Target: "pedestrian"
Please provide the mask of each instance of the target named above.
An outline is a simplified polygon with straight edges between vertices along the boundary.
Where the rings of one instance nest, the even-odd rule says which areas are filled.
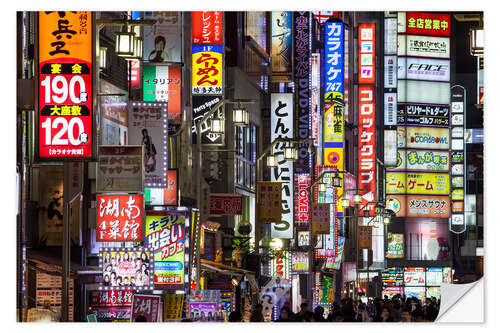
[[[371,320],[371,319],[366,309],[366,305],[364,303],[360,303],[358,306],[356,321],[361,322],[370,322]]]
[[[238,311],[232,311],[229,316],[228,321],[231,322],[242,322],[242,314]]]
[[[384,322],[394,322],[394,318],[391,315],[391,310],[390,306],[387,306],[387,305],[382,308],[381,317],[381,321]]]
[[[285,306],[281,309],[279,318],[275,321],[278,322],[290,322],[294,321],[293,319],[292,312],[288,306]]]
[[[316,322],[325,322],[326,320],[324,317],[324,308],[321,306],[317,306],[314,310],[314,318]]]
[[[250,318],[250,322],[264,322],[264,317],[262,313],[263,308],[261,303],[260,305],[260,303],[255,306]]]
[[[306,303],[302,303],[300,306],[300,310],[299,312],[295,314],[295,320],[298,322],[302,322],[308,309],[308,304]]]
[[[406,307],[401,310],[401,322],[411,322],[411,318],[410,311]]]
[[[341,311],[338,311],[334,312],[332,316],[333,322],[343,322],[344,320],[343,315]]]

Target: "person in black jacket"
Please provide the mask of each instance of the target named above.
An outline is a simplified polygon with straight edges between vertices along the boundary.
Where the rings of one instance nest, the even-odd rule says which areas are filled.
[[[278,322],[293,322],[293,314],[289,307],[285,306],[281,309],[279,318],[275,321]]]

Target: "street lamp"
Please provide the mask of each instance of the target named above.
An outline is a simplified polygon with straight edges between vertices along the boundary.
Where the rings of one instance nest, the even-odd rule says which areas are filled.
[[[101,69],[105,69],[107,65],[107,48],[101,46],[99,49],[99,68]]]
[[[484,53],[484,31],[483,27],[479,26],[481,27],[475,27],[470,29],[470,51],[472,56],[482,56]]]
[[[335,173],[334,177],[332,179],[332,183],[333,187],[338,188],[342,187],[342,178],[337,174],[339,173]]]
[[[296,161],[298,158],[298,149],[294,146],[293,145],[284,148],[284,159],[288,161]]]
[[[323,193],[327,191],[327,185],[329,184],[325,183],[321,182],[322,183],[318,183],[318,192],[319,192]]]
[[[248,125],[249,121],[249,112],[244,108],[240,106],[239,106],[233,109],[233,122],[235,126],[244,126]]]
[[[214,118],[210,120],[210,124],[211,126],[210,131],[211,133],[220,134],[224,134],[225,130],[225,119],[223,118]]]
[[[353,203],[356,205],[360,204],[362,201],[362,196],[358,193],[357,193],[353,195]]]
[[[116,34],[116,38],[115,51],[118,56],[125,57],[130,57],[134,56],[135,47],[134,38],[135,33],[126,31],[125,26],[124,29],[125,31],[117,32]]]
[[[278,166],[278,160],[277,155],[273,155],[275,154],[267,156],[266,161],[266,165],[270,168],[274,168]]]
[[[348,208],[350,205],[350,200],[347,198],[343,198],[342,201],[342,207],[344,208]]]
[[[143,55],[143,42],[142,37],[134,37],[134,58],[141,59]]]

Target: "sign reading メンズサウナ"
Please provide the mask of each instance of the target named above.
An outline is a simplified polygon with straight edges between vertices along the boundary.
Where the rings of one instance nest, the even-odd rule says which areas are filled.
[[[92,12],[41,11],[38,15],[38,123],[36,137],[37,142],[35,156],[39,158],[51,161],[73,159],[92,158],[94,149],[93,126],[93,50],[92,37],[93,21]]]

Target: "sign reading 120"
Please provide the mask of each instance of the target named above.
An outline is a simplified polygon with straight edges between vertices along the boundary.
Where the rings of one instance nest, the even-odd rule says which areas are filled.
[[[92,157],[93,116],[92,107],[92,35],[91,12],[39,12],[39,40],[38,129],[38,156],[42,158],[59,159]]]

